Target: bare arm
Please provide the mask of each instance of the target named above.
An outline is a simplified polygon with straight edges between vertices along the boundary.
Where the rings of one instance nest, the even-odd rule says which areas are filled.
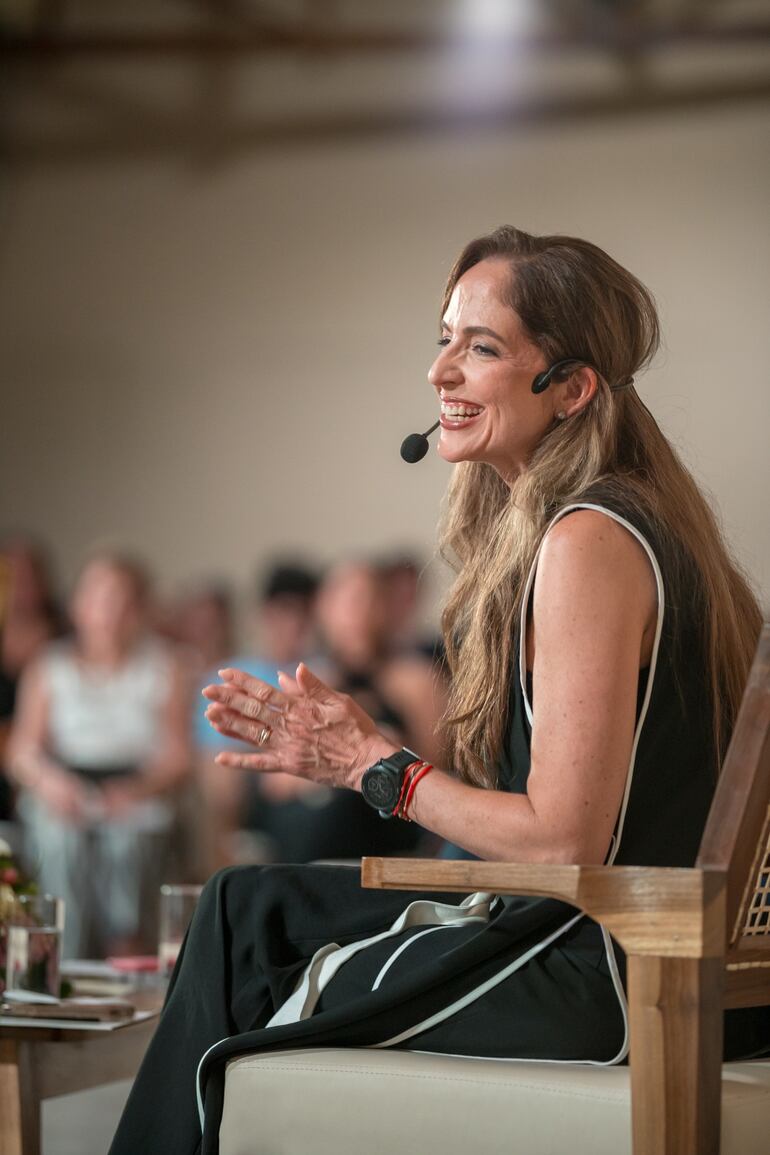
[[[161,709],[158,744],[152,755],[139,768],[140,772],[132,777],[105,784],[104,793],[108,811],[114,813],[147,798],[172,792],[192,771],[192,754],[189,736],[190,693],[188,681],[178,660],[174,658],[170,673],[167,694]]]
[[[51,756],[47,748],[47,740],[49,705],[43,669],[38,662],[32,662],[21,677],[15,714],[8,742],[7,763],[10,774],[18,784],[36,796],[61,818],[78,823],[83,817],[87,803],[88,791],[82,782]]]
[[[421,825],[486,859],[590,863],[604,860],[621,803],[632,748],[639,669],[648,653],[656,615],[656,593],[652,569],[641,547],[629,533],[601,513],[581,511],[562,520],[549,534],[541,554],[534,591],[532,629],[534,719],[527,795],[517,795],[474,788],[438,770],[424,778],[416,791],[412,813]],[[364,715],[362,721],[346,703],[301,667],[296,682],[283,681],[283,693],[248,685],[235,672],[227,686],[208,688],[212,722],[221,730],[254,742],[265,723],[273,730],[264,754],[219,756],[223,763],[262,770],[291,769],[302,775],[358,789],[365,767],[395,749]]]
[[[190,741],[190,700],[189,685],[180,662],[175,658],[171,670],[168,694],[162,716],[158,748],[150,759],[141,766],[141,780],[148,795],[167,792],[174,789],[191,772],[192,756]]]

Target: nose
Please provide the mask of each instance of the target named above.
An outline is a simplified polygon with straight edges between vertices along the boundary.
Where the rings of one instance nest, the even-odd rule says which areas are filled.
[[[428,372],[428,381],[436,389],[453,389],[461,382],[462,375],[451,344],[440,347],[438,354]]]

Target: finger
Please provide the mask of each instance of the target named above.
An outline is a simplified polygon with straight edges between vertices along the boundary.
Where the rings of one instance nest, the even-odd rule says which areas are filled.
[[[242,736],[234,730],[223,724],[212,723],[212,726],[216,731],[219,734],[223,737],[230,738],[240,741],[242,740]]]
[[[255,746],[262,746],[272,733],[271,728],[267,726],[268,733],[265,734],[266,724],[258,720],[245,719],[242,715],[223,706],[213,705],[206,712],[206,716],[211,725],[221,734],[244,740]]]
[[[215,727],[219,727],[223,725],[228,725],[238,717],[240,716],[223,705],[213,704],[206,708],[205,715],[204,715],[209,723]]]
[[[270,715],[275,716],[276,711],[255,698],[249,696],[237,689],[226,684],[206,687],[202,694],[213,703],[220,704],[248,718],[267,721]]]
[[[299,688],[295,679],[283,671],[278,671],[278,678],[281,689],[288,697],[298,697],[302,696],[302,692]]]
[[[244,736],[236,730],[232,730],[228,725],[217,725],[212,723],[219,736],[220,734],[224,738],[233,738],[238,742],[244,742]]]
[[[280,769],[275,756],[268,754],[247,754],[235,752],[221,752],[215,756],[215,762],[220,765],[236,768],[264,771],[276,771]]]
[[[296,680],[297,684],[303,694],[322,702],[331,702],[337,697],[336,693],[325,683],[314,674],[303,662],[297,667]]]
[[[251,696],[275,709],[283,709],[285,705],[284,697],[275,687],[260,679],[249,675],[242,671],[230,668],[219,670],[219,675],[226,683],[237,686]]]
[[[220,733],[226,734],[239,737],[240,736],[235,729],[235,723],[241,716],[233,712],[222,706],[209,706],[205,713],[206,719],[212,727]]]

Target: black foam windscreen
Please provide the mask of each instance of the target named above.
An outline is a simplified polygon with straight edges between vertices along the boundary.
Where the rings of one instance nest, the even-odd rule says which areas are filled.
[[[427,454],[429,447],[429,443],[427,438],[424,434],[414,433],[407,436],[402,443],[400,450],[401,457],[408,463],[415,463],[422,459]]]
[[[402,443],[400,450],[400,454],[403,460],[409,463],[415,463],[424,458],[428,451],[429,446],[428,437],[438,426],[441,422],[437,421],[425,434],[414,433],[407,436]]]

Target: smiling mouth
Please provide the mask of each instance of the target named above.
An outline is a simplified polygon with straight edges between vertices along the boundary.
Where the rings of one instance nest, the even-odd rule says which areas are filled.
[[[483,412],[483,408],[467,403],[456,401],[442,401],[440,419],[442,428],[457,428],[468,424]]]

